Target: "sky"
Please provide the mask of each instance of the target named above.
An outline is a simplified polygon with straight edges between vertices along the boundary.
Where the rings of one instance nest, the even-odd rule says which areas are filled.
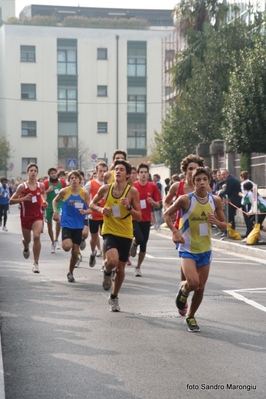
[[[179,0],[166,0],[162,1],[142,0],[31,0],[16,0],[16,16],[18,17],[21,10],[26,6],[32,4],[52,5],[69,6],[91,7],[114,8],[119,8],[154,9],[173,9]]]

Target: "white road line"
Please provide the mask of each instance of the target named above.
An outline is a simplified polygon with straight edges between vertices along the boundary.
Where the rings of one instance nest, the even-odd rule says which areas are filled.
[[[246,298],[242,295],[241,295],[236,291],[247,292],[254,291],[254,289],[247,289],[245,290],[223,290],[223,292],[227,293],[232,296],[241,301],[243,301],[249,305],[250,305],[256,308],[265,312],[266,312],[266,307],[252,300]],[[258,289],[261,290],[261,289],[262,288]],[[264,290],[266,290],[265,287]]]

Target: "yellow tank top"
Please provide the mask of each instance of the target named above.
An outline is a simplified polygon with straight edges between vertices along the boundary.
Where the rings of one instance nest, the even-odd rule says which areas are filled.
[[[207,194],[207,198],[206,203],[200,203],[192,192],[189,194],[190,200],[190,205],[189,209],[185,212],[181,211],[181,216],[179,224],[179,230],[183,237],[185,241],[184,243],[179,245],[179,251],[183,251],[191,253],[198,254],[210,251],[211,249],[210,225],[207,221],[208,212],[213,213],[215,212],[216,207],[214,199],[211,194]]]
[[[122,194],[118,199],[113,196],[113,190],[114,184],[111,184],[107,195],[105,203],[105,207],[110,207],[111,209],[109,216],[104,216],[103,219],[104,220],[102,230],[102,234],[111,234],[115,236],[127,238],[132,239],[133,237],[133,232],[132,217],[130,213],[125,206],[120,203],[120,199],[126,197],[131,187],[128,183],[125,188]]]

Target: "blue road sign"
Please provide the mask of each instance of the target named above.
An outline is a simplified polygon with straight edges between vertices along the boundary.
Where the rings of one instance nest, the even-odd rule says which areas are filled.
[[[70,169],[76,169],[77,167],[77,159],[72,158],[68,158],[70,159],[67,159],[67,168]]]

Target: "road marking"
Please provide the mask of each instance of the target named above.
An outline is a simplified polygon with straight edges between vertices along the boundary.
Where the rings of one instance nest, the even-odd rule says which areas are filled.
[[[252,300],[246,298],[242,295],[237,292],[261,292],[266,293],[266,288],[256,288],[258,289],[251,288],[253,289],[249,289],[231,290],[223,290],[223,292],[227,293],[232,296],[241,301],[243,301],[249,305],[250,305],[256,308],[265,312],[266,312],[266,307]]]

